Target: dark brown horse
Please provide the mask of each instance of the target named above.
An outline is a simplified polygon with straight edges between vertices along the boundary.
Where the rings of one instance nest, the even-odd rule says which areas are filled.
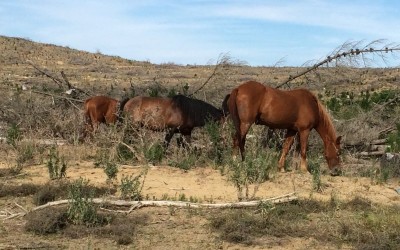
[[[253,123],[258,124],[265,125],[273,129],[285,129],[287,130],[279,164],[280,171],[284,171],[285,158],[294,140],[295,135],[298,133],[300,138],[301,156],[300,169],[307,172],[306,151],[308,138],[311,130],[315,129],[323,140],[325,156],[330,169],[333,175],[340,167],[340,162],[339,158],[341,137],[336,137],[336,132],[329,116],[325,109],[313,93],[307,90],[303,89],[284,91],[269,87],[253,81],[248,81],[232,90],[228,100],[224,106],[223,104],[224,109],[228,109],[233,121],[236,131],[234,138],[234,148],[239,147],[243,160],[244,157],[246,134]]]
[[[92,133],[96,131],[100,123],[108,124],[112,124],[116,123],[119,119],[119,113],[121,109],[120,107],[129,99],[127,99],[121,102],[115,99],[105,96],[95,96],[89,98],[85,100],[84,105],[84,119],[85,125],[82,134],[80,138],[81,141],[86,137],[88,133]]]
[[[138,96],[131,99],[123,106],[123,110],[128,116],[134,124],[156,131],[166,131],[164,146],[168,147],[170,141],[175,133],[179,133],[186,137],[187,142],[189,142],[192,131],[195,127],[201,127],[205,125],[207,121],[215,121],[219,122],[224,120],[223,111],[215,107],[210,104],[200,100],[191,98],[181,95],[177,95],[171,98],[155,97],[148,97]]]

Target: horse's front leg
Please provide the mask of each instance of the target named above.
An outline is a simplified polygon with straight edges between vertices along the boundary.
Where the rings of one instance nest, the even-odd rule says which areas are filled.
[[[278,168],[280,172],[285,172],[284,166],[285,164],[286,156],[288,152],[294,141],[295,135],[296,135],[296,131],[288,129],[285,136],[285,139],[282,150],[282,154],[278,163]]]
[[[181,147],[186,148],[187,145],[190,144],[191,140],[191,134],[192,130],[187,130],[189,131],[181,131],[181,135],[177,140],[178,147]]]
[[[175,133],[175,129],[168,129],[167,128],[165,137],[164,142],[164,149],[167,149],[173,136]]]
[[[307,143],[310,131],[311,130],[304,130],[299,133],[300,137],[300,143],[301,151],[300,149],[301,158],[300,169],[305,172],[309,171],[308,170],[307,165],[306,155],[307,147]]]

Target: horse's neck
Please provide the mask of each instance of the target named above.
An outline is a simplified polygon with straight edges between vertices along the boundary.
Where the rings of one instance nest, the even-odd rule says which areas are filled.
[[[330,120],[325,119],[325,120],[319,122],[318,126],[315,128],[318,133],[323,141],[325,146],[329,145],[329,142],[335,142],[336,140],[336,133]]]

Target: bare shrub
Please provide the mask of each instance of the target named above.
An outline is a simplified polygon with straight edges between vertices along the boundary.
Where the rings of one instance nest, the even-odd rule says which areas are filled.
[[[61,230],[66,227],[67,223],[67,214],[65,208],[55,208],[49,207],[45,211],[41,210],[30,212],[26,217],[27,222],[25,225],[25,230],[38,234],[43,235],[48,234],[55,233]]]

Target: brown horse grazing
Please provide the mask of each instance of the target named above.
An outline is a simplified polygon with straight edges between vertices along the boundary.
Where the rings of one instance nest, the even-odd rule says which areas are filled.
[[[220,122],[224,120],[223,111],[215,107],[210,104],[200,100],[191,98],[181,95],[177,95],[171,98],[155,97],[146,97],[138,96],[131,99],[123,106],[123,110],[128,116],[134,124],[156,131],[161,131],[166,130],[166,134],[163,146],[168,147],[170,141],[175,133],[181,133],[187,140],[189,143],[192,130],[196,127],[201,127],[205,125],[207,121],[215,121]]]
[[[318,100],[314,94],[307,90],[303,89],[284,91],[262,85],[263,84],[253,81],[248,81],[232,90],[229,99],[223,109],[228,109],[233,121],[236,131],[234,138],[234,148],[239,147],[243,160],[244,158],[245,144],[246,134],[253,123],[258,124],[265,125],[273,129],[285,129],[287,130],[281,156],[279,162],[279,170],[284,173],[284,165],[286,156],[294,140],[295,135],[299,132],[301,152],[301,162],[300,167],[302,171],[307,171],[306,153],[307,141],[311,130],[315,129],[323,140],[324,145],[325,157],[332,174],[336,174],[340,167],[340,162],[339,157],[341,136],[337,137],[334,127],[326,110]]]
[[[82,135],[79,140],[82,141],[86,137],[88,133],[92,133],[97,130],[98,126],[102,123],[107,124],[112,124],[116,123],[119,119],[119,113],[124,102],[128,101],[128,99],[121,102],[115,99],[105,96],[95,96],[87,99],[84,103],[84,114],[85,126]]]

